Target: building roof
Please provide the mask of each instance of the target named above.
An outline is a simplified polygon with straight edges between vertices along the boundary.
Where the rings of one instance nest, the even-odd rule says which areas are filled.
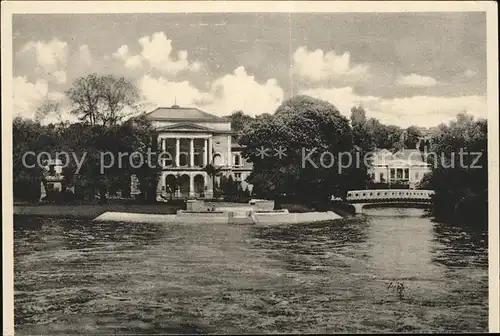
[[[146,115],[148,119],[153,120],[183,121],[193,121],[216,122],[229,122],[229,120],[209,113],[193,107],[190,108],[186,107],[181,107],[177,105],[174,105],[170,107],[159,107],[154,110],[150,112]]]
[[[374,166],[398,165],[419,166],[429,166],[429,164],[423,160],[423,154],[419,150],[415,149],[403,149],[394,153],[384,150],[379,151],[374,154],[372,164]]]

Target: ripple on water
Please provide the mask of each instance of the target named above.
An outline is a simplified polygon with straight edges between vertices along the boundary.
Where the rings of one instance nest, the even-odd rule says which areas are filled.
[[[168,225],[15,218],[15,320],[17,333],[41,334],[102,333],[185,333],[380,332],[486,331],[488,309],[487,249],[484,236],[433,223],[416,209],[391,210],[371,209],[368,216],[334,222],[266,227],[208,225]],[[392,282],[404,283],[403,297],[388,286]]]

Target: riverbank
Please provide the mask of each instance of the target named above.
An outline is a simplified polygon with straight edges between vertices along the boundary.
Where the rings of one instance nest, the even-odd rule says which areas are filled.
[[[164,215],[175,215],[177,211],[184,208],[178,205],[164,203],[146,204],[136,204],[128,202],[120,202],[115,201],[105,204],[92,203],[82,204],[40,204],[18,203],[14,203],[14,215],[19,216],[32,216],[52,218],[91,219],[93,219],[107,212],[113,212],[139,214]],[[240,207],[247,204],[229,202],[215,201],[207,201],[205,204],[207,208],[212,208],[212,206],[225,208]],[[333,206],[329,209],[341,217],[349,217],[353,214],[344,204]],[[287,209],[290,213],[313,212],[316,210],[305,208],[297,209],[296,205],[281,205],[280,209]]]
[[[32,216],[58,218],[87,219],[93,219],[104,213],[109,212],[140,213],[138,214],[161,214],[163,215],[174,214],[181,208],[174,205],[162,204],[90,204],[68,205],[41,204],[25,205],[14,205],[14,215],[23,216]]]

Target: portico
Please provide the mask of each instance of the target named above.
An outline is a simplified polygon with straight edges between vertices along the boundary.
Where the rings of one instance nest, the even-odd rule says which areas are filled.
[[[237,174],[241,177],[243,172],[246,176],[251,172],[251,166],[244,166],[240,156],[237,167],[233,167],[232,136],[231,123],[229,119],[216,116],[196,108],[183,108],[175,105],[170,107],[159,107],[146,115],[154,128],[154,135],[157,139],[158,161],[161,168],[157,189],[157,200],[162,201],[172,198],[213,198],[213,181],[217,177],[209,175],[205,168],[210,164],[218,168],[218,175],[231,175],[234,169],[238,170]],[[131,194],[138,194],[140,191],[137,184],[137,180],[133,179]]]
[[[211,155],[209,154],[213,152],[212,139],[212,134],[173,134],[169,133],[163,134],[158,134],[159,144],[159,148],[162,155],[162,166],[165,168],[203,168],[209,163],[211,163]]]

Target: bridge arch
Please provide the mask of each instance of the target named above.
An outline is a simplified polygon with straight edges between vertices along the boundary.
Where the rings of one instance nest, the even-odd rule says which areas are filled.
[[[354,208],[356,213],[362,213],[362,209],[365,207],[371,207],[375,206],[379,207],[388,206],[414,206],[416,207],[429,206],[434,192],[433,190],[421,190],[399,189],[378,189],[374,190],[358,190],[348,191],[346,199]]]

